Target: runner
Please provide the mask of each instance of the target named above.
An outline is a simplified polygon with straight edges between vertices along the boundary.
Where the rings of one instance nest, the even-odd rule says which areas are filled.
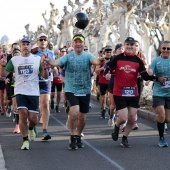
[[[99,64],[101,63],[99,59],[95,57],[90,53],[84,51],[85,39],[83,35],[81,34],[77,34],[73,37],[72,41],[72,45],[74,49],[74,51],[62,57],[57,60],[51,60],[44,57],[43,56],[43,60],[54,66],[58,66],[61,65],[65,67],[65,88],[66,98],[69,103],[70,107],[69,116],[69,126],[71,136],[70,137],[70,142],[68,148],[72,150],[75,150],[79,148],[83,148],[85,146],[84,145],[81,140],[81,134],[85,126],[86,116],[89,111],[89,106],[91,90],[91,75],[90,77],[91,69],[91,65],[94,64]]]
[[[159,141],[158,146],[161,147],[168,147],[168,143],[165,139],[164,137],[164,133],[165,123],[169,123],[170,121],[170,71],[169,73],[170,67],[170,41],[163,41],[160,48],[161,54],[160,56],[155,58],[152,62],[150,67],[153,72],[153,74],[159,77],[164,77],[161,79],[165,80],[165,83],[161,83],[157,81],[154,81],[153,92],[153,106],[156,110],[157,115],[158,113],[157,126],[159,134]]]
[[[119,115],[116,121],[114,129],[112,133],[112,138],[115,142],[116,141],[118,140],[119,130],[119,126],[124,123],[127,119],[127,124],[123,133],[122,141],[120,145],[129,149],[130,145],[127,138],[129,134],[136,119],[137,110],[139,107],[139,97],[137,83],[137,77],[139,72],[140,74],[144,80],[152,80],[159,79],[154,76],[149,76],[143,63],[141,59],[136,56],[135,51],[135,42],[134,38],[130,37],[129,37],[125,40],[124,45],[124,53],[122,53],[118,55],[110,62],[109,67],[111,70],[115,70],[114,88],[113,93],[116,106],[116,108],[118,111],[118,115]]]
[[[46,66],[43,62],[41,65],[41,58],[37,56],[31,55],[31,42],[29,38],[25,37],[21,40],[20,46],[21,50],[21,56],[16,56],[12,58],[11,59],[8,63],[7,66],[6,63],[7,63],[6,58],[1,59],[1,73],[6,77],[11,72],[15,72],[15,83],[16,81],[14,92],[15,90],[16,99],[17,103],[17,107],[19,114],[20,119],[19,120],[19,125],[22,137],[23,137],[23,144],[21,148],[23,150],[27,150],[29,149],[29,145],[28,138],[31,142],[35,139],[35,135],[33,127],[38,123],[37,114],[38,114],[39,100],[39,78],[38,76],[41,72],[41,76],[45,78],[48,78],[48,69],[47,71]],[[29,126],[28,128],[27,119],[29,122]],[[5,68],[5,64],[6,66],[6,70]]]
[[[51,139],[51,135],[49,134],[47,130],[48,126],[49,119],[50,113],[49,107],[50,100],[51,86],[51,82],[53,79],[51,73],[51,68],[46,69],[48,70],[49,74],[49,78],[47,79],[42,78],[40,75],[39,79],[40,83],[39,81],[40,91],[40,111],[41,117],[40,122],[42,123],[43,135],[42,140],[47,140]],[[45,55],[47,57],[53,59],[55,59],[53,52],[48,49],[47,48],[48,42],[47,35],[43,33],[40,33],[37,37],[37,46],[39,46],[33,49],[32,48],[32,53],[41,57]]]

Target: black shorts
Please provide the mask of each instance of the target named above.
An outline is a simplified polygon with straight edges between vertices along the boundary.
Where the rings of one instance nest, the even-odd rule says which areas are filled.
[[[51,92],[55,92],[55,89],[57,89],[57,92],[61,92],[62,90],[62,85],[63,87],[62,83],[58,84],[52,84],[51,91]]]
[[[39,96],[32,96],[17,94],[16,97],[17,109],[24,108],[28,110],[28,112],[40,113],[39,112]]]
[[[4,90],[6,86],[5,81],[0,80],[0,90]]]
[[[139,104],[139,96],[135,97],[130,97],[118,96],[114,96],[114,100],[116,105],[116,110],[120,110],[125,108],[128,107],[139,108],[140,107]]]
[[[100,85],[100,93],[101,95],[105,95],[107,93],[108,89],[108,84],[106,84],[100,83],[99,87]]]
[[[170,109],[170,97],[163,97],[157,96],[153,96],[153,107],[155,107],[163,105],[165,109]]]
[[[88,113],[89,111],[90,95],[91,94],[86,94],[86,96],[76,96],[72,93],[68,92],[65,92],[66,99],[68,103],[68,104],[71,108],[71,106],[79,105],[79,111],[82,113]]]

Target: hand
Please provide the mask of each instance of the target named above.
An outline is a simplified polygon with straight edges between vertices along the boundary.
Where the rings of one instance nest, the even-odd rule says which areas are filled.
[[[51,67],[50,63],[50,59],[48,58],[48,54],[43,54],[43,56],[41,56],[41,62],[42,68],[50,68]]]
[[[8,77],[5,81],[5,85],[6,84],[10,83],[10,79]]]
[[[166,77],[164,76],[162,77],[158,77],[158,81],[162,83],[165,83],[166,79]]]
[[[149,65],[148,67],[148,71],[147,71],[150,77],[151,76],[153,75],[153,70],[149,68],[151,67]]]
[[[106,74],[105,78],[106,76],[106,80],[110,80],[111,78],[111,76],[110,71]]]

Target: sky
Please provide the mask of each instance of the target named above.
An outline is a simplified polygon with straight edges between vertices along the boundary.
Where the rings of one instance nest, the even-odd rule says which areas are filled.
[[[40,25],[44,25],[45,23],[41,14],[45,12],[46,9],[48,16],[51,9],[50,2],[51,2],[55,5],[54,7],[59,9],[62,13],[63,9],[63,6],[67,4],[68,0],[1,0],[0,19],[1,24],[0,25],[0,40],[5,34],[9,39],[9,43],[12,43],[26,35],[25,25],[30,24],[30,30],[35,31],[36,31],[38,26]]]

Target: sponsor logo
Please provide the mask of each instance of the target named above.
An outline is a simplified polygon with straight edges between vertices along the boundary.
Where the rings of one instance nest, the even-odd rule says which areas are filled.
[[[136,72],[136,69],[131,68],[131,66],[129,65],[125,65],[124,67],[120,67],[120,70],[124,70],[126,73],[135,72]]]

